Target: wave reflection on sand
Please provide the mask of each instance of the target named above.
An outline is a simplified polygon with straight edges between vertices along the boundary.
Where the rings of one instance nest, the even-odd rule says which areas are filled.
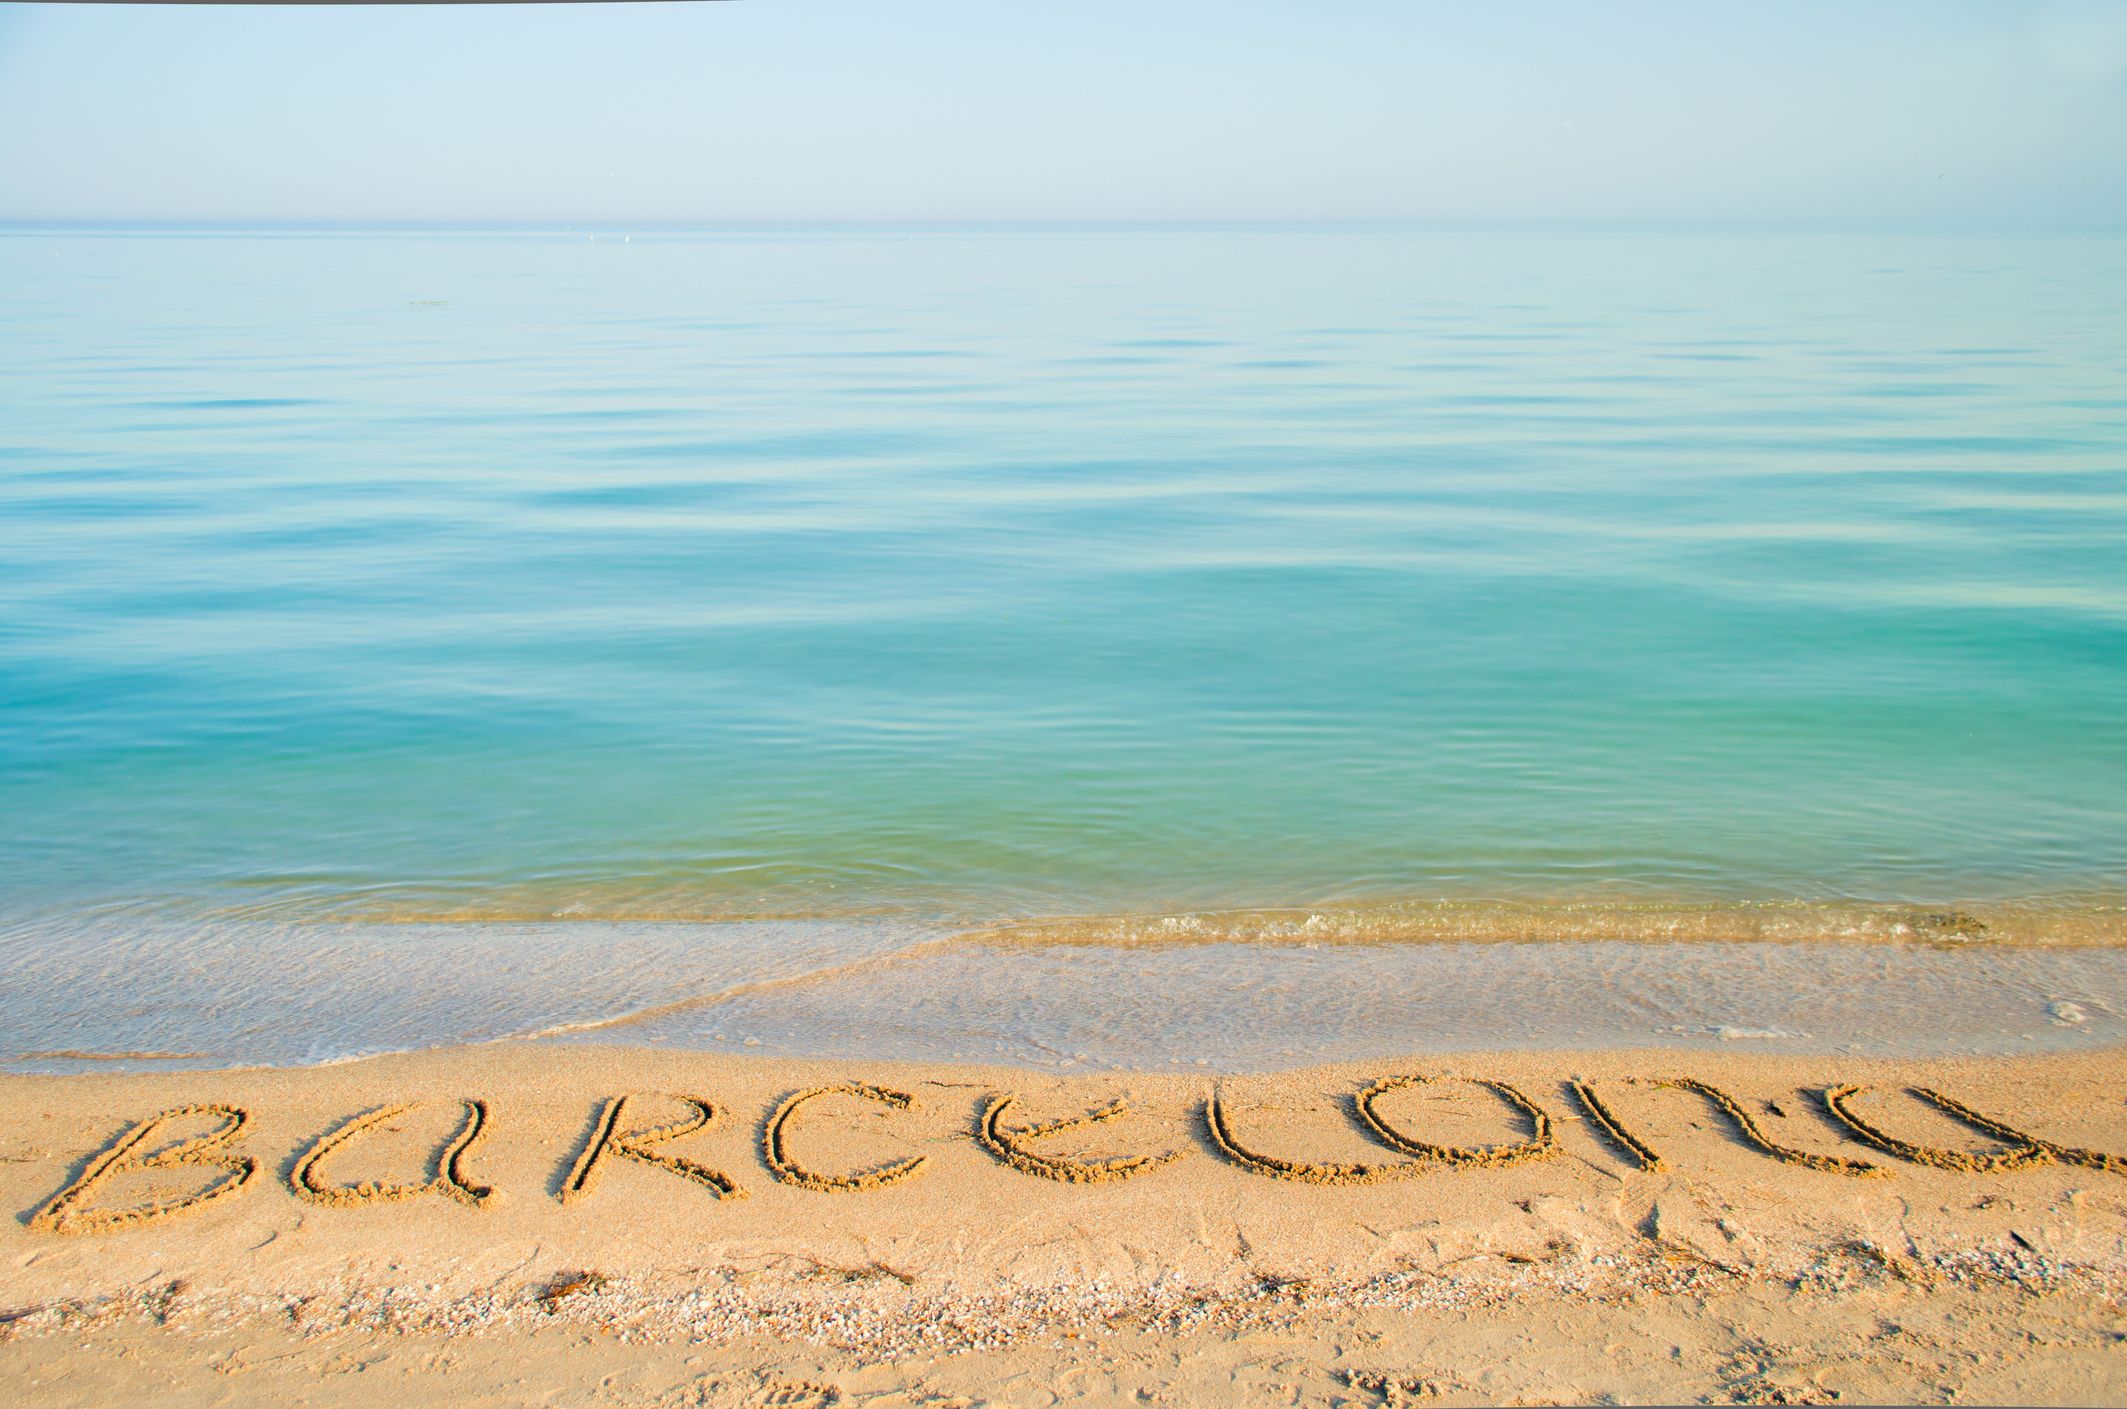
[[[0,1059],[16,1069],[75,1070],[82,1064],[300,1065],[371,1053],[525,1037],[901,1060],[973,1060],[1055,1067],[1267,1069],[1390,1053],[1521,1048],[1731,1045],[1905,1057],[2078,1049],[2127,1041],[2127,950],[2117,907],[1404,902],[1301,909],[1032,920],[980,927],[935,920],[865,917],[669,922],[598,920],[288,923],[118,914],[18,921],[0,929]]]

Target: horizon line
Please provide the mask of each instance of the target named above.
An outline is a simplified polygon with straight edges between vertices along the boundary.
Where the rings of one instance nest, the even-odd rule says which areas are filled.
[[[1772,217],[1650,216],[1156,216],[1040,217],[1016,216],[633,218],[629,217],[79,216],[0,215],[0,229],[111,229],[233,231],[243,230],[568,232],[601,234],[822,229],[866,230],[1215,229],[1489,229],[1672,230],[1846,234],[2127,234],[2127,221],[2038,223],[1995,220],[1828,220]],[[302,0],[306,3],[429,3],[425,0]],[[445,0],[449,3],[563,3],[569,0]],[[81,3],[177,3],[181,0],[77,0]],[[637,3],[641,0],[583,0],[587,3]],[[217,3],[254,3],[250,0],[213,0]]]

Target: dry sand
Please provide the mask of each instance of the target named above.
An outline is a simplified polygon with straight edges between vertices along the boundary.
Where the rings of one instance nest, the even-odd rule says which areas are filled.
[[[2127,1055],[1898,1063],[1663,1052],[1504,1054],[1319,1068],[1267,1077],[1049,1075],[1020,1070],[752,1060],[707,1054],[511,1044],[296,1069],[0,1079],[0,1325],[0,1365],[12,1404],[948,1405],[1926,1401],[2127,1402],[2127,1172],[2098,1153],[2127,1154]],[[1909,1092],[1919,1085],[2032,1138],[1993,1137]],[[1897,1151],[1866,1144],[1826,1110],[1823,1091],[1858,1085],[1842,1102]],[[1658,1166],[1596,1128],[1576,1079]],[[181,1205],[145,1218],[111,1216],[158,1202]],[[159,1111],[207,1106],[145,1130]],[[1647,1084],[1690,1077],[1709,1092]]]

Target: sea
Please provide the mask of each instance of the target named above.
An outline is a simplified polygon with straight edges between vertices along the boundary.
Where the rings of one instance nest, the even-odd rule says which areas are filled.
[[[2127,236],[1659,228],[1180,226],[271,228],[0,226],[0,1066],[19,1071],[299,1063],[502,1038],[1099,1069],[1259,1070],[1338,1058],[1614,1045],[1896,1055],[2078,1049],[2127,1039]]]

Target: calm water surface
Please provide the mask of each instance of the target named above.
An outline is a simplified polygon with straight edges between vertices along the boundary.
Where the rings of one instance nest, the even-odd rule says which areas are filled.
[[[273,971],[295,992],[330,967],[412,953],[410,935],[461,936],[539,1022],[863,956],[969,924],[1031,916],[1450,899],[2117,906],[2127,894],[2127,240],[1277,231],[183,232],[14,230],[0,244],[0,1046],[71,1049],[148,1034],[207,1049],[229,1036],[211,994]],[[516,1010],[492,994],[402,1029],[356,1003],[326,1047],[447,1040]],[[544,965],[562,950],[625,975],[610,994]]]

